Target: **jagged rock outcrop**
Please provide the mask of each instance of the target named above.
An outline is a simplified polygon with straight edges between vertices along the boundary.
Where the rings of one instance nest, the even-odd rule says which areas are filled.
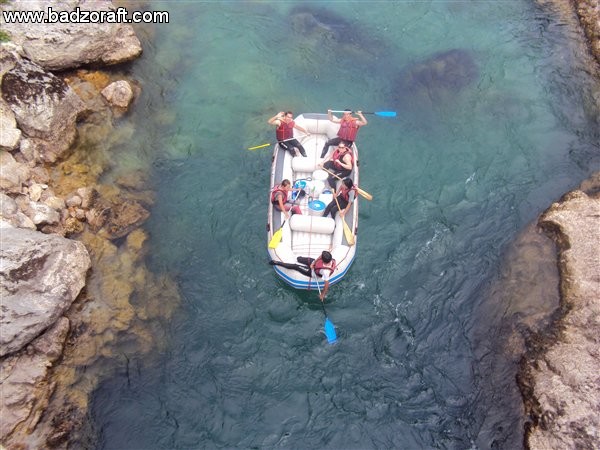
[[[60,78],[49,72],[44,71],[41,67],[25,59],[18,59],[13,68],[4,73],[1,84],[2,96],[14,114],[18,127],[28,139],[29,143],[44,161],[53,162],[71,146],[76,136],[76,122],[80,114],[85,110],[83,102],[71,88]]]
[[[131,25],[120,23],[58,23],[37,23],[25,28],[22,24],[11,24],[1,21],[4,30],[9,33],[12,41],[22,47],[25,55],[31,60],[48,70],[65,70],[93,64],[108,65],[116,64],[132,60],[138,57],[142,51],[141,44]],[[64,11],[72,12],[77,8],[86,11],[109,11],[115,9],[110,0],[64,0],[50,4],[45,0],[14,0],[2,6],[4,10],[43,11],[50,5],[55,12]]]
[[[55,323],[71,305],[85,284],[85,277],[91,263],[87,250],[82,243],[54,235],[48,235],[38,232],[4,225],[1,229],[2,238],[0,249],[0,295],[2,299],[2,308],[0,312],[0,323],[2,330],[0,337],[0,357],[17,352]]]
[[[69,319],[62,317],[40,336],[32,341],[24,350],[0,359],[0,371],[2,382],[2,394],[0,398],[0,408],[2,412],[2,420],[0,420],[0,436],[4,442],[8,440],[14,429],[20,427],[30,431],[35,427],[47,405],[54,389],[54,383],[48,384],[47,379],[48,371],[61,356],[69,328]]]
[[[559,251],[560,289],[561,301],[559,318],[549,327],[549,331],[536,337],[536,343],[522,361],[519,382],[530,421],[526,427],[526,445],[532,449],[598,448],[600,426],[600,322],[600,173],[593,182],[585,183],[588,193],[578,190],[568,193],[544,213],[539,222],[541,228],[556,241]]]

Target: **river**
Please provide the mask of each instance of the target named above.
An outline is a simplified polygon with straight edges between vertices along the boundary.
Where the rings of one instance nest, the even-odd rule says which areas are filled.
[[[128,119],[137,131],[121,155],[123,164],[150,166],[158,198],[146,227],[150,237],[149,267],[177,279],[182,299],[181,308],[168,325],[168,350],[148,356],[127,355],[131,363],[99,386],[91,400],[96,449],[246,448],[417,449],[519,448],[523,439],[523,413],[512,364],[497,362],[496,335],[506,319],[501,313],[485,314],[486,292],[498,278],[505,251],[519,232],[560,196],[600,167],[596,129],[590,115],[591,79],[577,53],[579,35],[550,10],[524,0],[501,2],[410,1],[334,2],[151,2],[155,10],[169,9],[170,21],[143,35],[144,54],[130,69],[144,90]],[[317,112],[348,107],[365,111],[398,111],[396,119],[371,115],[358,137],[362,188],[374,195],[371,203],[361,199],[357,257],[347,276],[331,290],[326,306],[340,338],[336,345],[328,345],[323,332],[323,315],[316,292],[298,291],[286,286],[267,263],[265,227],[271,147],[249,152],[246,148],[273,141],[274,133],[265,121],[278,111]]]

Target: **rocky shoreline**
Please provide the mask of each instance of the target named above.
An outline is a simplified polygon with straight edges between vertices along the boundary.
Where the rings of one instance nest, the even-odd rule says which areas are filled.
[[[64,448],[78,439],[86,423],[88,396],[100,380],[116,369],[123,346],[131,345],[135,353],[150,352],[162,344],[160,323],[168,319],[179,303],[176,284],[168,278],[151,272],[143,264],[146,236],[143,227],[155,198],[144,168],[129,170],[108,184],[99,181],[110,165],[105,150],[121,138],[111,123],[124,115],[142,88],[119,71],[118,65],[141,56],[142,46],[131,26],[118,24],[96,26],[54,25],[34,30],[21,26],[2,24],[12,41],[0,44],[0,167],[0,274],[2,299],[0,349],[0,373],[2,377],[0,443],[7,448]],[[599,256],[600,178],[599,174],[562,198],[541,216],[538,227],[557,242],[560,279],[560,301],[558,309],[544,319],[523,342],[518,382],[523,396],[526,418],[525,447],[535,449],[560,448],[597,448],[600,401],[600,291]],[[574,0],[566,14],[578,14],[591,51],[600,66],[600,14],[597,0]],[[61,3],[63,9],[113,8],[108,0],[68,0]],[[43,9],[44,1],[14,0],[1,8]],[[115,64],[114,69],[90,70]]]
[[[143,263],[147,236],[141,227],[146,220],[155,197],[144,167],[123,171],[111,182],[101,182],[101,176],[111,169],[109,147],[128,141],[129,136],[112,127],[115,120],[127,114],[129,106],[140,95],[140,84],[124,76],[118,65],[141,56],[141,44],[131,26],[122,24],[84,25],[41,25],[35,28],[2,23],[2,30],[11,40],[0,44],[0,165],[0,273],[2,302],[0,348],[0,372],[2,377],[0,443],[7,448],[64,448],[78,439],[85,426],[89,395],[100,380],[124,364],[120,355],[147,353],[165,345],[160,323],[168,319],[179,303],[176,285],[169,278],[150,272]],[[54,9],[113,9],[111,1],[69,0]],[[44,1],[11,1],[0,8],[42,10],[46,6]],[[88,69],[116,65],[102,70]]]

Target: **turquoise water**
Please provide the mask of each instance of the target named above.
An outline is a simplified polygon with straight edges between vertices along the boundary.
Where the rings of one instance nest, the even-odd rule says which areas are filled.
[[[503,252],[516,234],[561,195],[599,167],[597,125],[589,108],[591,81],[572,46],[578,36],[550,12],[526,2],[437,2],[152,2],[154,9],[168,8],[172,20],[144,38],[144,56],[131,67],[144,90],[130,119],[138,130],[123,158],[131,164],[150,165],[158,196],[147,228],[151,236],[151,267],[177,278],[183,299],[180,313],[169,324],[169,351],[146,358],[127,355],[134,364],[103,383],[94,394],[92,412],[97,448],[492,448],[518,448],[522,441],[522,412],[514,375],[517,368],[498,357],[497,333],[507,318],[485,315],[486,289],[497,276]],[[323,315],[316,292],[296,291],[284,285],[267,264],[265,223],[271,150],[246,151],[248,147],[272,141],[274,134],[265,121],[278,111],[317,112],[347,107],[369,111],[398,111],[397,119],[372,116],[359,134],[362,188],[374,195],[372,203],[361,200],[357,259],[345,279],[331,290],[326,309],[337,330],[340,343],[328,347],[323,332]],[[459,62],[438,76],[423,71],[423,62],[446,52]]]

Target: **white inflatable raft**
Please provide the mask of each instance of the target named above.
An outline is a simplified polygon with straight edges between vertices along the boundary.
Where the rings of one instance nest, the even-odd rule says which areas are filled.
[[[349,245],[344,234],[341,215],[338,213],[335,220],[330,217],[322,217],[322,213],[329,202],[333,200],[333,195],[326,180],[328,175],[316,165],[325,161],[320,156],[325,142],[337,135],[339,124],[329,121],[326,114],[306,113],[296,117],[295,122],[311,134],[307,136],[295,129],[295,136],[302,144],[306,151],[308,157],[296,156],[276,145],[273,154],[270,185],[271,189],[285,179],[289,179],[294,185],[303,187],[306,193],[304,197],[297,199],[295,204],[300,206],[302,214],[294,214],[283,225],[281,241],[275,249],[267,248],[272,260],[296,264],[299,256],[316,258],[325,250],[330,251],[338,266],[330,279],[330,285],[339,282],[349,269],[354,259],[356,250],[358,221],[358,198],[356,198],[344,218],[354,237],[354,245]],[[274,265],[274,270],[286,282],[297,289],[317,289],[316,282],[295,270]],[[274,233],[281,228],[285,216],[271,204],[269,191],[267,226],[267,244],[271,239]],[[354,168],[350,175],[355,185],[359,185],[358,156],[357,148],[353,144]],[[325,159],[334,151],[334,147],[330,147]],[[322,287],[324,283],[320,281],[318,286]],[[337,188],[342,181],[337,180]]]

